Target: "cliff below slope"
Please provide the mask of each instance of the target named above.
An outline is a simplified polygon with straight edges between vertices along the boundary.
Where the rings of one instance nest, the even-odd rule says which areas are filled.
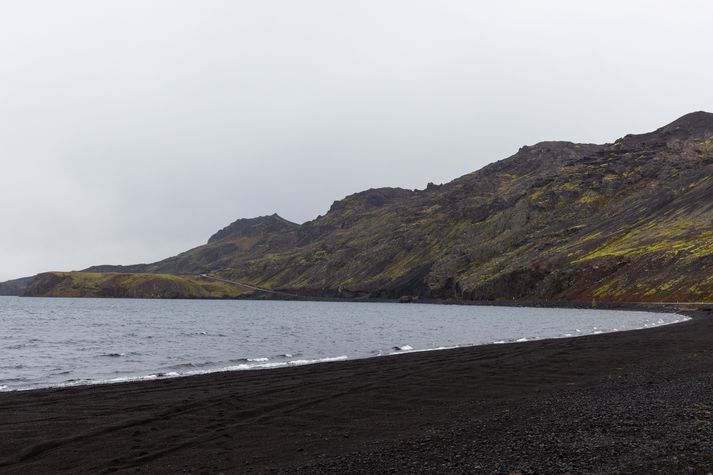
[[[261,287],[305,295],[356,298],[397,298],[405,295],[429,298],[491,300],[513,300],[700,301],[713,299],[713,114],[697,111],[651,133],[626,136],[610,144],[599,145],[549,141],[522,148],[514,155],[446,184],[415,191],[392,188],[363,191],[334,203],[326,214],[299,226],[276,215],[235,222],[212,236],[207,244],[159,262],[128,267],[100,266],[91,271],[166,274],[209,274]],[[58,288],[34,283],[26,290],[28,295],[62,295]]]

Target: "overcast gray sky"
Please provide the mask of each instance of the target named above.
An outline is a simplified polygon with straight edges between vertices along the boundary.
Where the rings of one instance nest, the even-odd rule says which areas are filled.
[[[94,264],[151,262],[203,243],[213,232],[237,218],[276,213],[299,223],[324,213],[334,200],[370,187],[391,186],[422,188],[430,181],[442,183],[512,154],[523,144],[558,139],[586,142],[609,142],[629,132],[647,132],[693,110],[713,110],[713,1],[505,1],[391,0],[129,1],[0,1],[0,281],[48,270],[78,269]]]

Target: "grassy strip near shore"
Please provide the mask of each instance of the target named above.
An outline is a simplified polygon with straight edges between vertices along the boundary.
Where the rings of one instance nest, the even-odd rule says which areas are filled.
[[[207,298],[214,299],[239,298],[251,294],[251,290],[245,289],[223,282],[204,279],[196,275],[177,274],[76,272],[49,272],[36,277],[26,291],[27,296],[64,297],[111,297],[134,298]]]

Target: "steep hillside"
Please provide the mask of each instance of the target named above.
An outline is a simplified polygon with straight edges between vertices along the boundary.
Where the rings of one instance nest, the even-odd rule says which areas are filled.
[[[247,220],[239,220],[212,236],[207,244],[160,262],[128,268],[133,272],[210,274],[253,285],[308,295],[393,298],[408,295],[436,298],[491,300],[499,299],[618,300],[713,300],[713,113],[695,112],[649,134],[627,136],[605,145],[546,142],[521,148],[515,155],[441,186],[430,185],[425,190],[379,189],[357,193],[333,204],[325,215],[299,226],[275,215]],[[122,268],[108,266],[91,269],[122,272]],[[29,290],[34,295],[43,295],[34,283]]]
[[[15,279],[7,281],[0,283],[0,296],[20,296],[24,294],[26,288],[32,281],[35,277],[25,277],[23,278]]]

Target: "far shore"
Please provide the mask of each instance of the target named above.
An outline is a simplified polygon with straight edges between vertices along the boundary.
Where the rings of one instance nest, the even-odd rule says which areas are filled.
[[[310,295],[270,296],[258,293],[236,298],[162,298],[108,297],[36,296],[14,296],[25,298],[61,299],[70,298],[84,298],[154,300],[172,300],[241,301],[295,301],[328,302],[375,303],[450,305],[496,306],[513,307],[558,308],[624,310],[639,310],[657,312],[692,312],[698,310],[713,310],[713,302],[640,301],[636,302],[628,301],[569,300],[478,300],[456,299],[441,299],[410,297],[406,300],[382,298],[362,298],[322,297]]]

